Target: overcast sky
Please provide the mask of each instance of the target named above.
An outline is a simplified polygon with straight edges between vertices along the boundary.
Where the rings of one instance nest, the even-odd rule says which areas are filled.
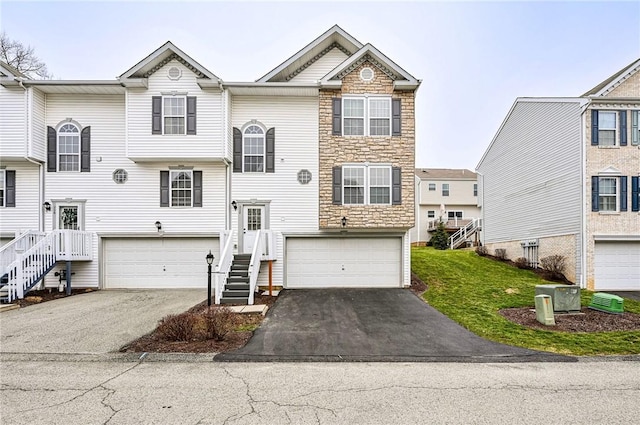
[[[363,44],[369,42],[421,81],[416,102],[416,167],[474,169],[517,96],[579,96],[640,56],[640,1],[574,2],[425,2],[218,2],[212,1],[166,2],[36,2],[0,0],[0,27],[11,38],[32,46],[57,79],[113,79],[169,40],[225,81],[254,81],[278,65],[336,23]]]

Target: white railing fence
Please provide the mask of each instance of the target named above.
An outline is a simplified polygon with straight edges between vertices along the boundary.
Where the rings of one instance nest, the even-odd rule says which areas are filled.
[[[215,269],[215,288],[214,292],[215,296],[215,304],[220,304],[221,297],[226,284],[227,279],[233,260],[233,238],[234,230],[226,230],[221,233],[220,243],[222,248],[220,251],[220,258],[218,264]]]
[[[22,233],[4,246],[0,248],[0,276],[1,276],[8,272],[8,266],[17,259],[17,255],[29,250],[37,243],[45,237],[45,233],[29,230]]]
[[[249,281],[249,292],[248,305],[254,305],[254,295],[261,263],[261,260],[264,247],[263,248],[264,230],[259,230],[256,235],[248,271]]]
[[[7,266],[8,281],[7,285],[8,291],[8,303],[18,298],[23,298],[25,293],[39,281],[58,261],[91,260],[93,253],[93,234],[88,232],[73,230],[56,230],[41,237],[38,242],[22,253],[18,252],[14,261]]]
[[[449,239],[450,249],[454,249],[458,247],[462,243],[467,240],[467,238],[475,233],[477,229],[481,227],[481,219],[473,219],[465,226],[461,228],[452,235]]]

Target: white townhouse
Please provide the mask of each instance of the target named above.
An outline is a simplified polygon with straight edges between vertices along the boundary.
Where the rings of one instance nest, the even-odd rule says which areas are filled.
[[[66,273],[71,271],[71,287],[120,288],[182,288],[207,287],[207,252],[216,256],[216,302],[252,300],[255,287],[271,284],[283,288],[348,287],[401,287],[410,285],[409,229],[414,226],[414,98],[420,82],[369,43],[364,45],[336,25],[255,82],[225,82],[169,41],[114,80],[30,80],[6,64],[0,64],[0,168],[2,203],[0,210],[1,272],[12,299],[43,282],[48,288],[66,283]]]
[[[640,131],[638,125],[640,114],[640,60],[636,60],[580,97],[570,98],[518,98],[515,102],[477,167],[483,219],[483,241],[489,249],[505,248],[509,258],[526,257],[533,263],[546,256],[557,254],[567,257],[566,278],[590,290],[640,290]]]

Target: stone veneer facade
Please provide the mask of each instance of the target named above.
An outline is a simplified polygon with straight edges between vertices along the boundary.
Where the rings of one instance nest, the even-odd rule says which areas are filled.
[[[347,229],[366,229],[371,230],[394,229],[407,229],[414,226],[415,113],[415,91],[398,91],[393,89],[393,80],[371,63],[365,62],[342,78],[342,88],[337,90],[320,90],[319,101],[319,229],[342,229],[341,220],[343,216],[347,218]],[[366,163],[364,162],[390,164],[394,167],[401,167],[402,192],[400,205],[332,205],[332,167],[350,163]],[[401,108],[401,136],[332,136],[332,98],[341,97],[345,94],[362,95],[386,95],[402,99]],[[360,80],[360,70],[365,67],[369,67],[375,71],[373,80],[368,82]]]
[[[585,111],[586,166],[585,181],[587,190],[585,198],[586,224],[586,284],[588,289],[595,289],[595,269],[594,264],[596,243],[594,237],[603,235],[627,237],[631,236],[640,237],[640,213],[631,211],[631,176],[640,176],[640,146],[632,146],[631,141],[631,115],[630,110],[640,110],[640,72],[637,72],[601,99],[594,99],[589,109],[627,111],[627,146],[604,147],[600,146],[591,146],[591,110]],[[611,213],[591,211],[591,178],[609,167],[613,167],[620,171],[620,175],[628,177],[628,207],[627,211]],[[607,98],[616,98],[614,102],[607,102]],[[628,101],[619,98],[629,97]]]

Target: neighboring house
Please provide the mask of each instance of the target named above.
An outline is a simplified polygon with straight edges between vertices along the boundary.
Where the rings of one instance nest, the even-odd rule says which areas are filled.
[[[69,263],[74,274],[72,286],[111,288],[161,288],[206,287],[206,255],[211,249],[223,283],[229,277],[228,291],[218,297],[235,298],[239,283],[282,286],[286,288],[341,287],[401,287],[410,285],[409,229],[414,226],[414,98],[420,82],[371,45],[361,43],[336,25],[256,82],[224,82],[169,41],[113,81],[40,81],[26,79],[3,67],[0,81],[2,156],[5,207],[0,210],[0,235],[5,239],[31,229],[31,241],[15,242],[3,248],[6,259],[49,237],[58,256],[44,283],[55,287]]]
[[[580,97],[572,98],[518,98],[511,109],[477,167],[483,218],[483,242],[490,250],[505,248],[509,258],[526,257],[533,263],[546,256],[558,254],[567,258],[566,278],[586,288],[597,290],[640,290],[640,214],[639,206],[640,150],[638,125],[640,110],[640,60],[637,60]]]
[[[467,169],[452,169],[416,168],[415,172],[416,190],[416,226],[411,229],[411,242],[416,245],[423,245],[430,240],[432,232],[436,230],[439,222],[443,221],[448,232],[453,233],[463,227],[469,225],[472,221],[480,218],[480,208],[478,207],[477,186],[477,174]],[[477,233],[467,235],[469,241],[476,241]]]

